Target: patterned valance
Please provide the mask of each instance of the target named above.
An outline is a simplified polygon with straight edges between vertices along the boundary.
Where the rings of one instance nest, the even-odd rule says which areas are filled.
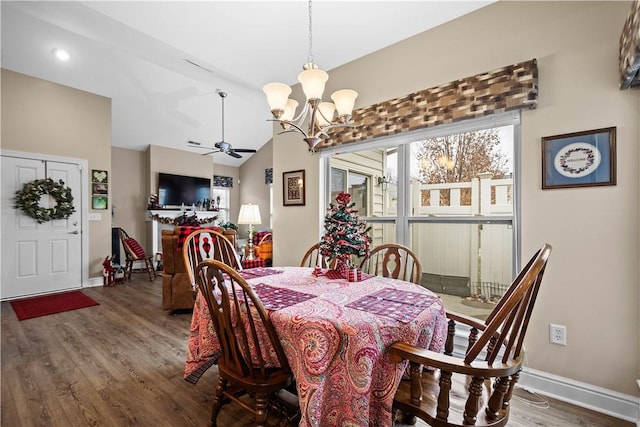
[[[619,66],[621,79],[620,84],[620,89],[624,89],[640,87],[640,1],[637,0],[632,4],[630,13],[623,28],[620,39]]]
[[[369,106],[354,111],[353,120],[355,127],[333,132],[329,140],[319,146],[319,149],[345,144],[364,141],[379,137],[387,136],[507,111],[526,108],[536,108],[538,93],[538,72],[536,58],[529,61],[503,67],[495,70],[420,91],[405,96]]]
[[[231,177],[214,175],[213,178],[213,186],[216,187],[225,187],[232,188],[233,186],[233,178]]]
[[[273,168],[269,168],[265,169],[265,184],[272,184],[273,182]]]

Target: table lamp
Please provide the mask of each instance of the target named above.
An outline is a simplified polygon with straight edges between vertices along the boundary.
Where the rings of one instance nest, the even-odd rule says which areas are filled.
[[[242,204],[240,210],[238,220],[238,224],[249,224],[248,249],[247,260],[254,260],[254,249],[253,240],[254,230],[253,226],[256,224],[261,224],[261,218],[259,209],[259,205],[246,204]]]

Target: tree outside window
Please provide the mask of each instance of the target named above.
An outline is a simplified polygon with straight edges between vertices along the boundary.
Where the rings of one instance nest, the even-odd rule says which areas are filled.
[[[418,167],[412,169],[411,180],[423,184],[431,184],[469,182],[483,173],[487,172],[491,173],[493,179],[508,178],[511,173],[511,157],[502,150],[503,143],[499,134],[499,130],[494,128],[434,138],[412,144],[412,156]],[[461,196],[460,203],[467,206],[471,204],[471,193],[469,189],[463,189]],[[450,205],[450,192],[445,190],[440,192],[440,205]],[[429,192],[421,192],[421,202],[424,206],[429,204]],[[494,194],[491,200],[495,200]]]

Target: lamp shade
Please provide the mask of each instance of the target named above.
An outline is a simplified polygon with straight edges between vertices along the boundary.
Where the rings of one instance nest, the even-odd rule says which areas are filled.
[[[331,95],[331,97],[340,116],[347,115],[351,115],[355,104],[355,100],[359,94],[355,91],[350,89],[343,89],[335,92]]]
[[[250,225],[261,224],[261,218],[259,209],[259,205],[247,204],[242,204],[240,210],[238,220],[238,224],[248,224]]]
[[[334,104],[330,102],[321,102],[318,106],[320,113],[317,117],[318,125],[322,128],[330,124],[333,119],[335,108]]]
[[[324,91],[325,85],[328,79],[328,75],[325,71],[318,69],[309,69],[302,72],[298,75],[298,79],[301,84],[307,99],[321,99]]]
[[[289,121],[292,120],[295,114],[296,110],[298,106],[298,102],[296,100],[292,99],[288,99],[281,118],[283,120]]]
[[[266,84],[263,88],[263,92],[266,94],[269,105],[271,110],[284,110],[287,103],[288,97],[291,92],[291,88],[287,85],[283,83],[279,83],[275,82]]]

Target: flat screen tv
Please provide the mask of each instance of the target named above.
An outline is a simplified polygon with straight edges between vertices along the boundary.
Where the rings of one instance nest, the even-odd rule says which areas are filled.
[[[161,206],[180,206],[183,204],[187,206],[202,204],[205,200],[211,198],[211,179],[163,173],[158,173],[158,204]]]

